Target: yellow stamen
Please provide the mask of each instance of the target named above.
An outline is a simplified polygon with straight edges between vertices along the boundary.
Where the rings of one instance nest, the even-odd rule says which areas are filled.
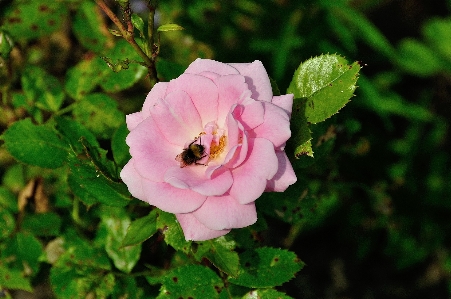
[[[212,142],[210,148],[210,150],[209,159],[212,160],[218,157],[224,150],[226,143],[227,137],[224,135],[222,135],[219,140],[219,144],[215,143],[217,142]]]

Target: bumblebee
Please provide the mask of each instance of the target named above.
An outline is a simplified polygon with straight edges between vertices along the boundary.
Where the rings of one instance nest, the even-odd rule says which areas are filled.
[[[196,144],[194,143],[198,140],[197,139],[192,142],[191,142],[187,148],[183,149],[182,153],[178,154],[175,159],[176,161],[180,162],[180,167],[182,168],[193,164],[200,165],[204,165],[206,164],[197,163],[197,160],[198,161],[207,156],[208,155],[204,155],[205,147],[201,144]]]

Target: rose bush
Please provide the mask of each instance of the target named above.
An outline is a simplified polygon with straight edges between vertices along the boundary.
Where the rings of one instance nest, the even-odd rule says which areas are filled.
[[[126,116],[127,126],[130,132],[126,140],[132,157],[121,172],[121,177],[133,196],[165,211],[175,214],[187,240],[206,240],[226,234],[233,228],[241,228],[255,223],[257,219],[255,200],[265,191],[283,191],[297,179],[283,148],[290,135],[290,118],[293,100],[293,94],[273,96],[270,81],[262,62],[227,64],[205,59],[196,59],[181,76],[169,82],[158,82],[147,96],[141,111]]]

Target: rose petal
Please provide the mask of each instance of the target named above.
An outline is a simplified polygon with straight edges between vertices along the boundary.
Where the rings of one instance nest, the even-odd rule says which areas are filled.
[[[129,130],[130,131],[134,129],[141,121],[142,123],[143,117],[142,112],[138,112],[134,113],[126,115],[126,121],[127,127]]]
[[[200,194],[208,196],[221,195],[225,193],[229,189],[233,182],[232,176],[229,170],[223,167],[221,171],[216,171],[211,178],[206,177],[205,172],[206,170],[204,166],[198,165],[192,165],[184,168],[176,167],[171,167],[166,171],[164,181],[178,188],[190,189]]]
[[[274,96],[272,100],[272,103],[277,106],[278,106],[283,109],[284,109],[288,116],[290,117],[292,112],[293,100],[294,95],[292,94],[285,94],[287,95]]]
[[[247,159],[238,167],[232,170],[234,182],[229,192],[239,203],[244,204],[252,202],[261,196],[267,185],[267,181],[273,178],[278,169],[278,160],[273,145],[269,140],[262,138],[257,138],[253,139],[249,139],[249,150]]]
[[[161,209],[161,210],[172,213],[188,213],[200,207],[206,199],[207,197],[191,190],[187,189],[182,189],[176,188],[167,183],[161,182],[155,182],[148,180],[143,180],[143,189],[145,197],[141,199]]]
[[[270,102],[273,96],[271,84],[267,73],[261,61],[257,60],[251,63],[235,63],[229,64],[238,70],[240,74],[246,77],[246,82],[249,88],[252,92],[252,97],[256,100],[262,101],[266,101]]]
[[[143,114],[143,118],[147,118],[150,114],[150,110],[153,106],[159,99],[163,99],[165,97],[168,84],[168,82],[157,82],[148,94],[144,102],[142,110]]]
[[[167,93],[177,90],[183,90],[188,94],[198,111],[202,119],[202,127],[204,127],[208,122],[217,120],[218,96],[218,90],[216,84],[211,80],[203,76],[192,74],[182,74],[181,76],[169,82]]]
[[[265,111],[262,102],[253,100],[253,102],[249,104],[244,106],[239,106],[243,108],[242,109],[239,114],[234,112],[238,110],[235,109],[233,114],[235,118],[239,120],[239,121],[243,126],[245,130],[250,130],[260,125],[264,122],[264,115]]]
[[[252,130],[248,131],[249,133],[249,137],[258,137],[265,138],[271,141],[277,149],[289,139],[291,135],[290,124],[289,118],[285,110],[277,106],[267,102],[263,102],[264,108],[265,109],[264,122],[260,125]]]
[[[158,182],[159,181],[163,181],[165,170],[178,164],[175,158],[181,151],[180,146],[176,146],[168,142],[164,136],[161,133],[152,117],[149,117],[144,120],[133,130],[129,134],[126,139],[126,142],[129,146],[131,155],[136,162],[134,166],[139,174],[145,178]]]
[[[216,73],[220,75],[238,74],[238,71],[233,67],[228,64],[223,63],[213,60],[206,59],[202,59],[198,58],[190,64],[184,73],[191,74],[198,74],[207,71]]]
[[[184,90],[175,90],[169,93],[168,93],[164,100],[160,100],[151,108],[150,112],[156,124],[161,132],[169,142],[180,147],[180,152],[183,150],[185,143],[194,139],[203,129],[200,116],[189,95]]]
[[[219,105],[218,108],[218,114],[217,123],[219,126],[223,126],[231,107],[239,101],[244,93],[249,91],[247,84],[245,82],[245,78],[241,75],[228,75],[226,76],[222,76],[218,78],[214,81],[218,88],[219,97],[218,100]]]
[[[234,228],[242,228],[254,224],[257,220],[257,215],[255,205],[254,203],[245,204],[245,205],[239,203],[236,199],[229,195],[225,195],[223,196],[212,196],[207,198],[203,205],[192,213],[198,220],[208,228],[215,230],[218,230]]]
[[[145,197],[144,192],[142,186],[142,178],[137,172],[134,167],[134,160],[133,158],[129,160],[129,161],[124,167],[120,173],[120,176],[124,183],[126,184],[129,191],[134,197],[142,200]]]
[[[278,163],[279,167],[277,172],[273,178],[267,182],[266,191],[273,191],[280,192],[285,191],[288,187],[296,182],[297,178],[290,162],[285,152],[281,151],[275,151],[279,162]]]
[[[237,167],[243,163],[247,156],[248,152],[248,138],[241,123],[234,119],[233,115],[229,114],[226,121],[228,134],[227,139],[227,153],[222,164],[229,168],[233,168]]]
[[[186,240],[201,241],[207,240],[219,237],[224,235],[231,231],[230,229],[222,230],[212,230],[206,227],[201,223],[191,214],[176,214],[176,217],[182,228]]]

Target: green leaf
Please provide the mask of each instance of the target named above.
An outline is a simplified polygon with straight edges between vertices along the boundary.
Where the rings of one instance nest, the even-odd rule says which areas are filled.
[[[113,161],[109,160],[107,157],[107,151],[103,149],[98,146],[94,146],[89,143],[88,140],[83,137],[79,140],[82,145],[87,158],[89,159],[99,173],[100,173],[107,179],[114,182],[120,182],[118,171],[116,166]]]
[[[144,22],[140,16],[134,13],[131,16],[131,20],[133,25],[140,33],[140,37],[143,38],[144,38],[145,34],[144,26]]]
[[[70,96],[75,99],[80,100],[82,99],[95,88],[106,74],[110,72],[108,67],[103,60],[99,57],[90,57],[83,60],[75,66],[69,69],[66,75],[66,83],[64,88],[69,95]]]
[[[230,283],[253,288],[263,288],[279,286],[293,278],[295,273],[302,269],[303,264],[294,253],[287,250],[265,247],[253,250],[249,250],[240,255],[241,263],[241,268],[238,276],[234,278],[229,278]]]
[[[234,252],[235,245],[235,241],[229,241],[223,236],[215,239],[202,242],[198,242],[196,251],[194,254],[195,258],[200,262],[203,258],[207,258],[209,260],[220,270],[226,273],[231,276],[235,276],[238,274],[239,266],[239,260],[238,253]]]
[[[132,222],[128,228],[125,236],[122,242],[122,247],[140,244],[149,238],[157,232],[156,220],[157,218],[157,210],[155,209],[146,216],[138,219]]]
[[[0,253],[2,260],[7,260],[14,261],[12,264],[15,269],[20,269],[21,271],[25,271],[31,274],[37,274],[39,267],[39,259],[43,252],[43,246],[37,238],[31,234],[26,232],[18,232],[15,236],[11,238],[6,241],[6,248]]]
[[[85,153],[85,147],[81,141],[82,138],[92,146],[95,147],[100,147],[94,135],[82,125],[78,122],[68,117],[55,117],[56,125],[56,129],[66,138],[68,142],[76,153]]]
[[[4,57],[2,58],[7,59],[9,58],[9,55],[12,50],[14,46],[14,42],[10,35],[6,32],[2,30],[0,30],[0,57]]]
[[[112,290],[112,277],[108,272],[111,268],[110,262],[103,252],[93,247],[89,244],[81,239],[75,240],[65,240],[65,243],[69,243],[67,250],[61,255],[53,266],[50,271],[50,279],[53,290],[58,298],[86,298],[92,296],[98,298],[103,298],[94,296],[94,293],[101,294],[109,294]]]
[[[292,297],[288,296],[287,295],[283,293],[273,289],[259,289],[251,291],[242,297],[242,299],[256,299],[254,298],[263,299],[292,299]]]
[[[6,186],[0,186],[0,211],[3,207],[4,208],[12,212],[17,213],[18,211],[18,203],[16,195],[5,187]]]
[[[59,110],[64,100],[64,94],[63,89],[58,79],[52,76],[42,69],[38,67],[29,65],[23,72],[21,80],[23,90],[27,98],[35,102],[37,107],[44,110],[55,112]]]
[[[438,56],[437,58],[437,53],[424,44],[414,39],[405,39],[401,41],[398,52],[399,51],[397,63],[405,70],[419,76],[425,77],[430,76],[438,72],[442,69],[442,63]]]
[[[99,93],[95,94],[91,94],[87,96],[81,101],[74,104],[73,114],[74,118],[92,132],[98,137],[104,139],[109,139],[125,118],[124,114],[118,109],[116,101],[104,94]]]
[[[190,252],[191,245],[191,241],[186,241],[181,227],[176,218],[174,214],[169,213],[159,210],[158,211],[157,223],[157,227],[161,230],[165,237],[165,242],[177,250],[180,250],[186,253]]]
[[[117,276],[113,291],[112,298],[116,298],[139,299],[144,298],[142,289],[138,287],[135,278],[134,278],[130,276]]]
[[[35,0],[33,1],[14,1],[11,6],[7,6],[4,19],[2,17],[3,25],[3,29],[9,32],[14,39],[29,39],[41,37],[49,34],[59,29],[63,23],[67,18],[68,13],[67,4],[62,2],[54,1]]]
[[[2,265],[0,265],[0,286],[7,289],[13,289],[22,290],[30,292],[34,291],[33,290],[30,281],[24,277],[23,276],[22,271],[15,270],[6,268]]]
[[[15,122],[5,131],[2,137],[5,143],[6,148],[11,155],[20,162],[45,168],[57,168],[63,165],[67,158],[70,149],[67,143],[60,139],[53,128],[48,125],[34,125],[29,118]]]
[[[74,33],[77,38],[84,47],[97,53],[102,53],[104,52],[113,45],[104,20],[102,12],[98,6],[94,2],[88,1],[83,1],[79,7],[72,24]]]
[[[176,24],[165,24],[160,26],[159,26],[157,30],[159,32],[176,31],[184,30],[185,29],[181,26]]]
[[[55,213],[50,212],[48,213],[44,213],[27,215],[23,218],[22,229],[30,232],[36,236],[55,236],[59,235],[60,228],[62,223],[62,221],[59,215]]]
[[[313,152],[311,142],[312,137],[305,114],[306,106],[306,99],[302,98],[294,99],[291,120],[290,125],[292,133],[293,132],[291,137],[287,144],[287,152],[294,152],[295,157],[298,158],[302,155],[307,155],[313,158]]]
[[[181,267],[174,270],[163,278],[163,284],[160,290],[160,293],[156,299],[173,298],[216,298],[223,286],[222,280],[216,275],[216,273],[209,268],[199,265],[187,265],[182,267]]]
[[[124,166],[131,158],[130,154],[129,153],[129,148],[125,141],[129,131],[125,123],[125,121],[116,131],[113,135],[111,143],[112,150],[114,161],[120,166]]]
[[[127,229],[130,225],[131,221],[127,214],[121,209],[117,209],[109,208],[104,211],[101,216],[103,228],[106,230],[105,249],[109,256],[113,261],[117,269],[129,274],[139,259],[141,251],[141,244],[126,246],[122,246],[124,238],[127,232]]]
[[[10,237],[10,236],[13,232],[15,228],[16,223],[12,213],[9,211],[0,206],[0,221],[2,224],[0,227],[0,240],[6,239]]]
[[[113,62],[117,61],[120,63],[124,61],[130,61],[125,70],[122,66],[120,72],[112,72],[110,69],[102,79],[101,78],[100,84],[104,91],[114,93],[131,87],[142,78],[144,77],[147,72],[147,68],[137,63],[130,63],[133,61],[140,61],[141,59],[132,46],[123,39],[121,39],[114,45],[116,46],[104,54]]]
[[[433,52],[442,56],[451,64],[451,18],[444,19],[434,18],[429,20],[422,29],[422,32],[425,38],[432,47]]]
[[[69,175],[69,184],[73,192],[88,205],[98,202],[111,206],[124,207],[130,202],[130,196],[126,187],[124,184],[113,182],[100,173],[91,162],[77,159],[78,158],[70,154],[69,165],[71,171]]]
[[[351,98],[356,87],[357,76],[361,66],[356,61],[351,65],[347,65],[347,61],[339,55],[322,55],[321,56],[310,59],[301,64],[295,73],[288,89],[288,93],[293,93],[295,98],[307,98],[305,110],[305,115],[309,123],[317,123],[323,121],[339,111]]]
[[[23,93],[16,92],[12,92],[12,103],[15,109],[22,109],[28,113],[35,121],[35,122],[40,124],[43,123],[43,114],[41,110],[37,108],[33,101],[32,100],[28,100],[26,95]]]

